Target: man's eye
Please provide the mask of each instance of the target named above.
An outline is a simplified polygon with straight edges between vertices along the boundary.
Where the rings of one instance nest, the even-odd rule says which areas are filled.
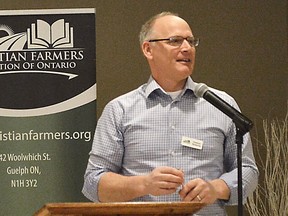
[[[194,44],[194,39],[189,39],[187,40],[189,44]]]
[[[170,43],[181,43],[182,39],[176,38],[171,38],[170,41]]]

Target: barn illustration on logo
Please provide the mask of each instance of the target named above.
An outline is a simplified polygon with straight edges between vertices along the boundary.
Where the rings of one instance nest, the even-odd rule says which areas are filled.
[[[53,20],[49,17],[48,21],[42,17],[27,25],[26,30],[16,34],[11,27],[11,21],[9,25],[4,24],[0,24],[0,84],[1,88],[0,99],[0,116],[22,117],[46,115],[66,111],[86,104],[96,100],[95,30],[95,25],[83,26],[83,22],[89,23],[90,17],[88,21],[67,15],[70,19],[70,23],[63,18]],[[78,47],[75,47],[75,42],[74,27],[70,25],[72,19],[78,29]]]

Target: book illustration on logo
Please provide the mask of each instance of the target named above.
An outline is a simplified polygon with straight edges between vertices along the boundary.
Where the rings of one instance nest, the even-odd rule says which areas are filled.
[[[70,27],[69,23],[65,23],[64,19],[60,19],[56,21],[51,25],[45,21],[39,19],[36,23],[37,24],[33,23],[31,25],[31,30],[29,27],[27,30],[27,47],[28,49],[51,48],[73,48],[74,44],[73,35],[73,27]]]
[[[0,32],[2,36],[2,33],[5,34],[3,37],[0,37],[0,51],[5,51],[9,50],[12,51],[19,50],[23,50],[27,40],[26,37],[26,32],[14,34],[13,30],[8,26],[6,25],[0,25]]]

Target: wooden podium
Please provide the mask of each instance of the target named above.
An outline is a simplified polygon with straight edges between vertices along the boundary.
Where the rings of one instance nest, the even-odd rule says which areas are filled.
[[[122,216],[126,215],[147,216],[186,216],[191,215],[199,210],[204,206],[200,203],[184,202],[122,202],[120,203],[50,203],[43,206],[39,211],[34,214],[34,216]]]

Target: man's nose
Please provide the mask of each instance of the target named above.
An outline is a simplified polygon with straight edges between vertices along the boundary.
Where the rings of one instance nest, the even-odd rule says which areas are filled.
[[[184,39],[180,47],[181,47],[182,50],[185,51],[191,50],[192,46],[190,44],[187,40],[188,39]]]

